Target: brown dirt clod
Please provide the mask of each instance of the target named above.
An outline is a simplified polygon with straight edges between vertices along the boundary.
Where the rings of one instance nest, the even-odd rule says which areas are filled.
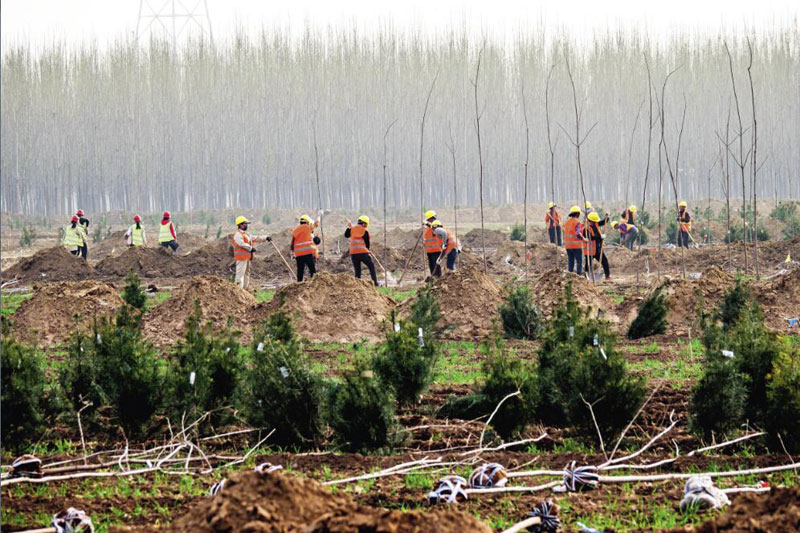
[[[2,279],[7,280],[17,278],[25,282],[46,281],[59,281],[88,279],[94,273],[94,269],[80,258],[72,255],[62,246],[56,246],[39,251],[32,256],[21,260],[2,273]]]
[[[450,272],[435,280],[431,290],[437,301],[441,310],[445,338],[483,338],[492,333],[493,322],[498,318],[498,309],[502,301],[500,287],[478,267],[468,266],[454,272]]]
[[[260,474],[253,472],[243,472],[232,476],[227,480],[223,491],[212,499],[203,500],[174,522],[170,530],[177,532],[214,532],[227,531],[270,532],[349,532],[353,531],[378,532],[414,531],[421,533],[490,532],[489,528],[470,515],[456,510],[446,509],[428,513],[417,511],[405,513],[380,509],[357,504],[350,496],[342,493],[334,494],[313,480],[291,476],[285,473]]]
[[[310,340],[330,342],[354,342],[365,338],[372,341],[379,340],[382,330],[381,322],[386,319],[395,304],[389,297],[379,294],[370,281],[356,279],[353,275],[319,272],[310,280],[285,286],[278,290],[270,302],[259,305],[254,312],[254,317],[263,318],[276,311],[283,310],[288,312],[299,335]]]
[[[611,311],[615,305],[599,289],[600,285],[596,285],[584,277],[557,269],[550,269],[531,285],[531,293],[534,301],[542,310],[545,317],[549,318],[553,316],[553,311],[558,308],[568,282],[572,282],[572,295],[578,301],[580,305],[590,310],[590,316],[595,317],[602,311],[602,318],[615,323],[619,322],[618,317]]]
[[[108,256],[97,264],[96,269],[102,276],[115,277],[124,277],[132,270],[142,277],[148,278],[165,277],[177,277],[183,275],[185,269],[182,258],[164,248],[137,247],[124,250],[121,254]]]
[[[28,341],[35,341],[41,346],[47,346],[66,340],[76,327],[87,327],[91,319],[96,315],[112,315],[123,302],[116,289],[102,282],[88,281],[46,283],[35,285],[31,298],[23,302],[13,316],[15,332],[20,339]]]
[[[668,332],[678,334],[688,330],[696,321],[698,306],[702,305],[703,311],[708,311],[718,305],[725,293],[734,283],[734,277],[717,266],[712,266],[704,271],[698,279],[684,279],[680,277],[669,279],[660,284],[652,287],[651,294],[660,286],[669,303],[670,309],[667,315]]]

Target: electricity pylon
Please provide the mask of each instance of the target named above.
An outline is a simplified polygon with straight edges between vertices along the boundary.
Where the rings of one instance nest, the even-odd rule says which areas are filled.
[[[165,37],[172,42],[173,53],[177,55],[177,45],[178,39],[184,32],[195,31],[199,30],[201,37],[207,37],[213,45],[213,34],[206,0],[140,0],[139,12],[136,33],[137,43],[146,33],[152,35],[157,32],[160,37]]]

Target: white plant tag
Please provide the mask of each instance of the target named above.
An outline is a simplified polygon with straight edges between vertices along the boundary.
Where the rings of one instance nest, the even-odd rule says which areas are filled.
[[[734,356],[734,352],[732,351],[726,350],[722,350],[721,352],[723,356],[729,358],[733,358]]]
[[[400,324],[397,322],[395,322],[394,325],[394,330],[395,332],[399,332],[400,330]]]
[[[257,351],[262,352],[264,348],[264,343],[262,342],[260,342],[257,347]]]
[[[597,334],[595,334],[593,338],[593,346],[598,346],[599,342],[599,339]]]
[[[425,343],[424,345],[423,329],[421,328],[422,327],[418,328],[418,344],[420,347],[424,347]]]
[[[226,354],[230,352],[230,347],[227,347],[225,351]]]
[[[569,329],[569,336],[570,338],[574,337],[574,326],[570,326]]]
[[[280,367],[279,370],[283,378],[287,378],[289,375],[288,369],[285,367]]]
[[[607,360],[607,357],[605,352],[604,351],[603,347],[600,347],[600,352],[604,359],[605,360]]]
[[[96,336],[96,342],[99,343],[97,344],[102,343],[102,339],[99,333]]]
[[[189,381],[190,385],[194,385],[195,384],[196,376],[196,372],[192,371],[189,376]]]

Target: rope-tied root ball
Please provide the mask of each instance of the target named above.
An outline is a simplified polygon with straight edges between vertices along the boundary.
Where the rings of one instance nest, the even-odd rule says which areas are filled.
[[[561,524],[558,514],[559,507],[551,500],[549,499],[541,502],[538,506],[534,507],[530,514],[531,517],[539,517],[541,520],[540,524],[536,524],[528,528],[528,531],[536,533],[550,533],[559,531]]]
[[[94,533],[94,528],[92,521],[83,510],[79,510],[71,507],[54,514],[52,520],[52,525],[56,533]]]
[[[503,487],[507,484],[508,480],[506,469],[501,465],[497,463],[488,463],[476,468],[471,474],[469,478],[469,486],[472,488],[484,488]]]
[[[567,491],[572,492],[581,491],[587,489],[595,488],[599,482],[599,475],[595,466],[586,466],[578,467],[576,461],[572,461],[564,468],[563,481],[564,487]]]
[[[468,500],[467,494],[464,489],[468,486],[467,480],[460,476],[452,475],[440,478],[437,488],[428,494],[428,502],[431,504],[438,504],[443,503],[452,504]]]

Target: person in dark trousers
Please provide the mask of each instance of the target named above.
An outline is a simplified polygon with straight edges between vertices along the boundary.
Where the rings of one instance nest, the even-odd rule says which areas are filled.
[[[431,225],[434,231],[437,235],[441,236],[440,230],[445,230],[445,237],[442,243],[442,254],[444,254],[444,258],[447,270],[452,271],[456,271],[456,262],[461,250],[461,245],[455,234],[443,228],[441,221],[435,219]],[[440,256],[436,259],[439,264],[437,270],[440,276],[442,274],[441,269],[441,261],[439,261]]]
[[[82,246],[80,249],[80,253],[83,259],[87,259],[88,253],[88,243],[87,245],[89,230],[88,232],[88,228],[90,223],[89,219],[85,217],[85,212],[81,209],[77,209],[76,215],[79,219],[79,224],[83,227],[84,231],[86,237]]]
[[[691,227],[692,218],[687,208],[687,201],[681,201],[679,205],[679,210],[677,219],[679,226],[678,243],[678,247],[682,247],[689,248],[689,244]]]
[[[584,240],[582,225],[580,221],[581,209],[576,205],[570,208],[567,220],[564,226],[565,246],[568,258],[568,271],[572,273],[574,269],[579,276],[583,273],[583,261],[582,257],[583,253],[582,249]]]
[[[447,232],[441,227],[434,228],[433,224],[437,219],[435,211],[426,211],[424,216],[425,220],[424,245],[429,265],[431,276],[438,277],[442,275],[441,265],[437,263],[440,256],[443,250],[443,244],[447,238]]]
[[[586,261],[584,267],[591,277],[595,274],[590,270],[588,260],[590,256],[596,261],[600,261],[606,281],[610,279],[610,266],[603,249],[603,238],[599,228],[600,226],[605,225],[608,215],[601,221],[597,212],[592,211],[587,217],[586,236],[589,242],[585,246]]]
[[[370,222],[368,216],[363,215],[358,218],[355,228],[348,222],[348,227],[345,231],[344,237],[349,239],[349,250],[350,256],[354,269],[356,278],[361,279],[362,263],[366,265],[369,270],[372,281],[377,288],[378,284],[375,266],[370,253],[370,235],[367,229]]]
[[[562,243],[561,230],[561,220],[560,215],[557,211],[554,202],[549,202],[548,206],[548,210],[545,215],[545,223],[548,230],[549,240],[550,244],[556,244],[560,247]]]
[[[299,224],[292,232],[292,240],[290,246],[290,252],[296,261],[297,271],[297,281],[302,283],[304,276],[304,270],[308,269],[310,278],[316,274],[316,267],[315,260],[318,252],[316,245],[320,243],[320,239],[312,233],[319,223],[314,221],[307,215],[302,215],[299,220]]]

